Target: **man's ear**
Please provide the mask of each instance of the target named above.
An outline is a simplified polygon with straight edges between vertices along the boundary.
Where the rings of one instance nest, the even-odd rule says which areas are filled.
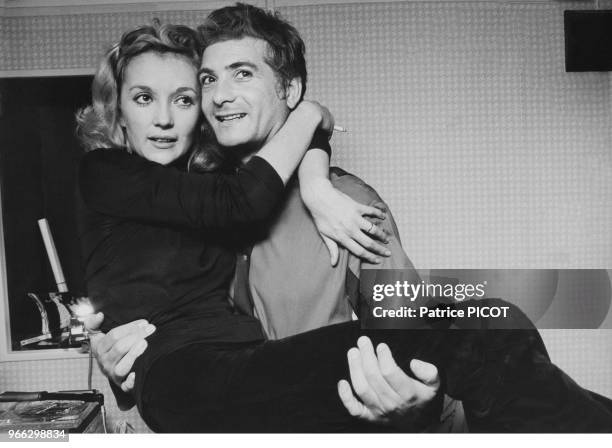
[[[303,85],[301,79],[298,77],[294,77],[290,82],[286,89],[285,94],[285,99],[288,107],[292,110],[296,107],[299,102],[301,98]]]

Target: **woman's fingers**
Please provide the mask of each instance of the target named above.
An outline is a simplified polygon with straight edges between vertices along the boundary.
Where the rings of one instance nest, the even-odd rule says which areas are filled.
[[[359,214],[363,216],[367,216],[380,219],[381,220],[385,220],[387,216],[386,211],[386,207],[381,203],[377,203],[373,205],[375,206],[370,206],[361,204],[357,210]]]
[[[350,252],[354,255],[372,264],[378,264],[381,262],[380,257],[387,257],[391,256],[391,252],[383,245],[377,242],[367,235],[358,227],[353,227],[355,228],[347,229],[342,233],[338,232],[337,241]],[[380,234],[380,230],[376,230],[377,234]]]
[[[339,258],[339,253],[338,244],[330,238],[321,234],[322,239],[328,250],[330,255],[331,266],[334,267],[337,265]]]
[[[362,259],[371,264],[381,264],[381,259],[377,255],[369,251],[365,248],[358,242],[348,237],[340,239],[340,244],[344,247],[350,252],[357,257]]]
[[[360,230],[359,230],[351,234],[351,236],[354,240],[356,242],[368,251],[379,256],[387,257],[391,256],[391,251],[384,245],[377,242],[369,236]]]
[[[382,242],[386,244],[389,242],[388,236],[384,229],[381,227],[375,222],[369,220],[365,218],[361,218],[359,224],[360,230]]]

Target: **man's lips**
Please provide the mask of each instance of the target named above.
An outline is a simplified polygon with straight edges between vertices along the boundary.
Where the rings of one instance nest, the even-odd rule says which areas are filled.
[[[223,123],[224,122],[229,122],[241,119],[245,117],[247,113],[233,113],[231,114],[215,115],[216,120]]]

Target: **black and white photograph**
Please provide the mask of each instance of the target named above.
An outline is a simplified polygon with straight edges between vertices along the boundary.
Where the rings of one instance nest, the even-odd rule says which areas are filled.
[[[491,442],[511,434],[602,434],[610,442],[612,409],[612,0],[336,0],[259,0],[244,2],[213,0],[0,0],[0,441],[61,441],[82,434],[195,434],[199,435],[272,434],[403,434],[428,434],[428,442],[452,432]]]

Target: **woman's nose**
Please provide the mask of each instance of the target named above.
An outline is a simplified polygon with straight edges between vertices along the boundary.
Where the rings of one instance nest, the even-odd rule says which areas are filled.
[[[171,106],[170,104],[162,104],[157,108],[156,114],[154,118],[154,122],[155,126],[162,128],[171,128],[174,124],[173,116]]]

